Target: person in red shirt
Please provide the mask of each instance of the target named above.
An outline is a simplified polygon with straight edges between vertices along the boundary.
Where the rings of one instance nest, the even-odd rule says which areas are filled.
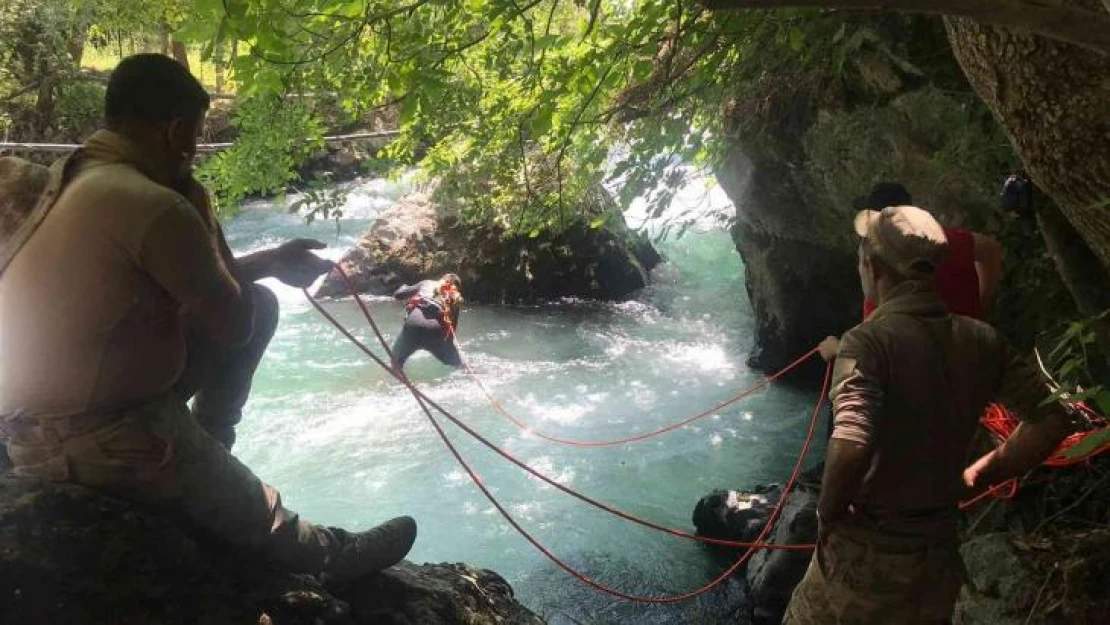
[[[938,290],[950,313],[985,320],[995,299],[1002,273],[1002,248],[996,240],[988,236],[958,228],[943,227],[948,243],[948,252],[935,278]],[[853,203],[856,210],[881,210],[888,206],[913,205],[912,197],[902,184],[895,182],[882,182],[875,185],[867,196],[859,198]],[[876,304],[865,298],[863,312],[866,319],[874,310]]]
[[[943,228],[948,242],[948,252],[935,278],[938,291],[950,313],[985,320],[995,300],[1002,275],[1002,247],[993,237],[958,228]],[[853,203],[854,210],[881,210],[889,206],[913,205],[912,197],[904,186],[897,182],[881,182],[874,185],[868,195],[857,198]],[[829,336],[818,347],[823,358],[827,361],[834,359],[839,346],[839,337]],[[863,318],[868,318],[875,309],[875,303],[865,298],[863,304]]]
[[[951,314],[966,316],[985,321],[995,300],[1002,275],[1002,249],[1000,244],[991,237],[963,229],[944,227],[943,231],[947,239],[947,252],[935,276],[935,283],[941,299]],[[912,197],[906,188],[898,182],[881,182],[874,185],[868,195],[857,198],[853,203],[854,210],[881,210],[886,207],[913,205]],[[829,335],[818,347],[820,355],[828,362],[835,358],[840,346],[840,338]],[[867,319],[875,310],[877,304],[865,297],[863,304],[863,318]],[[832,423],[829,419],[829,432],[831,436]]]

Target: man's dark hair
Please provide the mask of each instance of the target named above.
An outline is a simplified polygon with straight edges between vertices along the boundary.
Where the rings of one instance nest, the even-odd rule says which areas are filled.
[[[853,203],[853,207],[857,210],[879,210],[891,206],[913,205],[912,196],[902,184],[897,182],[879,182],[874,185],[868,195],[856,198]]]
[[[123,59],[112,73],[106,90],[105,105],[105,119],[109,126],[114,126],[126,121],[163,122],[178,118],[197,120],[208,108],[211,100],[203,87],[189,72],[185,67],[172,58],[159,54],[146,53],[134,55]]]

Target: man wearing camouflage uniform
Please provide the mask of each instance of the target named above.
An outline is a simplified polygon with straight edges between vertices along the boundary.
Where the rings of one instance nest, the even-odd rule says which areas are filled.
[[[992,327],[982,322],[947,313],[932,279],[945,253],[946,239],[940,226],[925,210],[901,206],[858,213],[855,225],[860,238],[859,271],[864,294],[879,304],[873,316],[843,336],[834,367],[832,396],[835,416],[818,507],[819,537],[816,553],[789,604],[784,623],[792,625],[866,624],[879,625],[941,624],[950,620],[964,575],[957,536],[958,502],[969,490],[986,488],[1038,466],[1069,433],[1068,419],[1060,405],[1044,402],[1049,394],[1035,373]],[[985,405],[999,398],[1024,421],[1001,447],[966,468],[968,448]]]

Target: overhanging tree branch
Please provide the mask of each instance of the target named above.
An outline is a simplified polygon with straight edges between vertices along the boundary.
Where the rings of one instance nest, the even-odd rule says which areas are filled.
[[[801,7],[860,10],[903,11],[967,17],[985,24],[1003,27],[1034,34],[1075,45],[1110,56],[1110,13],[1093,11],[1069,6],[1050,6],[1019,0],[757,0],[701,0],[702,4],[712,10]]]

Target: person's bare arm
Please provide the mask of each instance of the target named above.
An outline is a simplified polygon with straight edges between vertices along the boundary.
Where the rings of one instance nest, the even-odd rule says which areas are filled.
[[[989,313],[995,302],[1003,272],[1003,248],[994,238],[973,232],[975,265],[979,280],[980,301],[984,313]]]
[[[1002,373],[998,397],[1022,422],[999,448],[983,456],[964,471],[965,487],[976,489],[989,487],[1021,475],[1043,463],[1047,458],[1071,432],[1070,419],[1059,402],[1049,401],[1050,394],[1039,374],[1008,344],[998,337],[999,349],[1003,350]]]
[[[323,243],[312,239],[293,239],[277,247],[236,258],[234,262],[239,272],[249,282],[269,277],[277,278],[285,284],[299,288],[308,288],[319,277],[332,269],[333,263],[314,254],[311,250],[321,249],[327,246]]]
[[[858,492],[872,460],[872,446],[880,421],[883,398],[882,383],[877,372],[883,370],[876,363],[880,356],[873,345],[860,333],[854,331],[846,334],[841,341],[833,372],[834,430],[829,444],[818,509],[824,523],[834,523],[849,513],[849,505]]]
[[[981,490],[1022,475],[1044,462],[1049,456],[1071,432],[1069,420],[1062,411],[1048,415],[1037,422],[1022,422],[999,448],[985,455],[964,471],[965,486],[972,489]]]
[[[224,265],[240,284],[248,284],[265,278],[274,277],[291,286],[300,287],[310,286],[319,276],[331,269],[331,262],[320,258],[309,251],[326,247],[324,243],[310,239],[294,239],[280,246],[238,257],[234,256],[227,242],[214,210],[207,190],[197,181],[190,177],[180,182],[176,187],[195,209],[215,240],[219,255]]]
[[[872,461],[872,451],[869,446],[858,442],[834,437],[829,440],[826,459],[818,505],[818,510],[821,520],[826,523],[835,523],[849,513],[849,507],[854,496],[858,492]]]

